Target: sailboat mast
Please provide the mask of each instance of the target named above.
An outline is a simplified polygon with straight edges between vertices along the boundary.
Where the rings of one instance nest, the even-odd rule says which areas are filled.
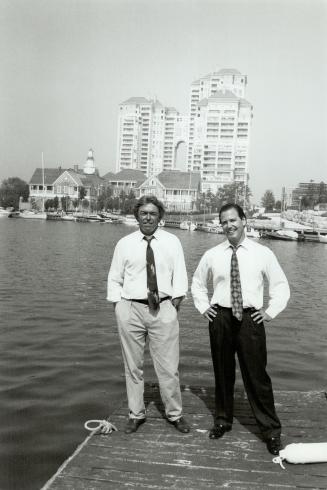
[[[45,187],[44,170],[44,156],[42,151],[41,155],[42,165],[42,186],[43,190],[42,197],[42,212],[44,212],[44,195]]]

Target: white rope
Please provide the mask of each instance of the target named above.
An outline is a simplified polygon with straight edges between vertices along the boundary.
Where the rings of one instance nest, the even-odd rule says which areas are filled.
[[[115,425],[110,422],[106,420],[102,420],[94,419],[93,420],[89,420],[84,424],[84,428],[92,432],[97,433],[106,434],[110,433],[114,431],[118,431],[118,430]],[[95,428],[94,425],[92,428],[91,424],[96,424]]]
[[[283,469],[285,470],[285,468],[282,462],[285,458],[282,457],[282,456],[278,456],[274,458],[273,457],[273,462],[277,464],[281,464],[280,465],[282,468]]]

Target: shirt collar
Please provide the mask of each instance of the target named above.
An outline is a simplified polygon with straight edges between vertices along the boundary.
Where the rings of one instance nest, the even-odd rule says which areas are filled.
[[[240,247],[245,248],[247,251],[249,248],[250,245],[251,247],[251,242],[245,235],[245,237],[241,243],[239,244],[237,248]],[[224,242],[223,241],[224,249],[224,250],[228,250],[228,249],[233,247],[231,243],[230,243],[228,239]]]
[[[143,239],[145,236],[140,230],[139,228],[136,232],[138,236],[139,240],[143,240]],[[157,239],[158,239],[160,235],[160,231],[158,227],[155,232],[154,232],[152,236]]]

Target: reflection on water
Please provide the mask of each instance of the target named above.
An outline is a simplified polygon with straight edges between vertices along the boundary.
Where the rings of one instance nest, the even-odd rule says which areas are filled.
[[[1,405],[0,410],[0,489],[5,490],[34,490],[41,487],[86,435],[83,426],[85,419],[106,417],[125,395],[122,361],[112,308],[105,300],[107,273],[115,244],[120,237],[133,230],[122,225],[48,222],[2,219],[0,223],[0,298],[1,312],[0,323],[1,341],[0,374]],[[327,244],[264,241],[275,252],[290,282],[292,296],[288,308],[267,327],[269,366],[275,389],[300,390],[325,389],[325,381],[327,344],[325,326],[327,305],[326,268]],[[181,334],[181,383],[213,385],[213,380],[206,321],[197,313],[190,297],[184,303],[180,314]],[[182,240],[190,279],[203,252],[224,238],[219,235],[168,229]],[[144,373],[148,382],[156,379],[148,354]]]

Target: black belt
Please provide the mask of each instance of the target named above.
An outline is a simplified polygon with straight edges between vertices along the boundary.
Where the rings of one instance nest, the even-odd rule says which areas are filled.
[[[142,304],[149,305],[149,303],[147,299],[132,299],[129,301],[137,302]],[[159,303],[163,302],[164,301],[172,299],[172,297],[170,296],[166,296],[162,298],[159,298]]]
[[[233,309],[230,307],[225,307],[221,306],[218,304],[214,304],[213,307],[216,308],[224,310],[230,311]],[[246,307],[248,308],[243,308],[243,312],[252,312],[259,311],[256,308],[252,307]]]

